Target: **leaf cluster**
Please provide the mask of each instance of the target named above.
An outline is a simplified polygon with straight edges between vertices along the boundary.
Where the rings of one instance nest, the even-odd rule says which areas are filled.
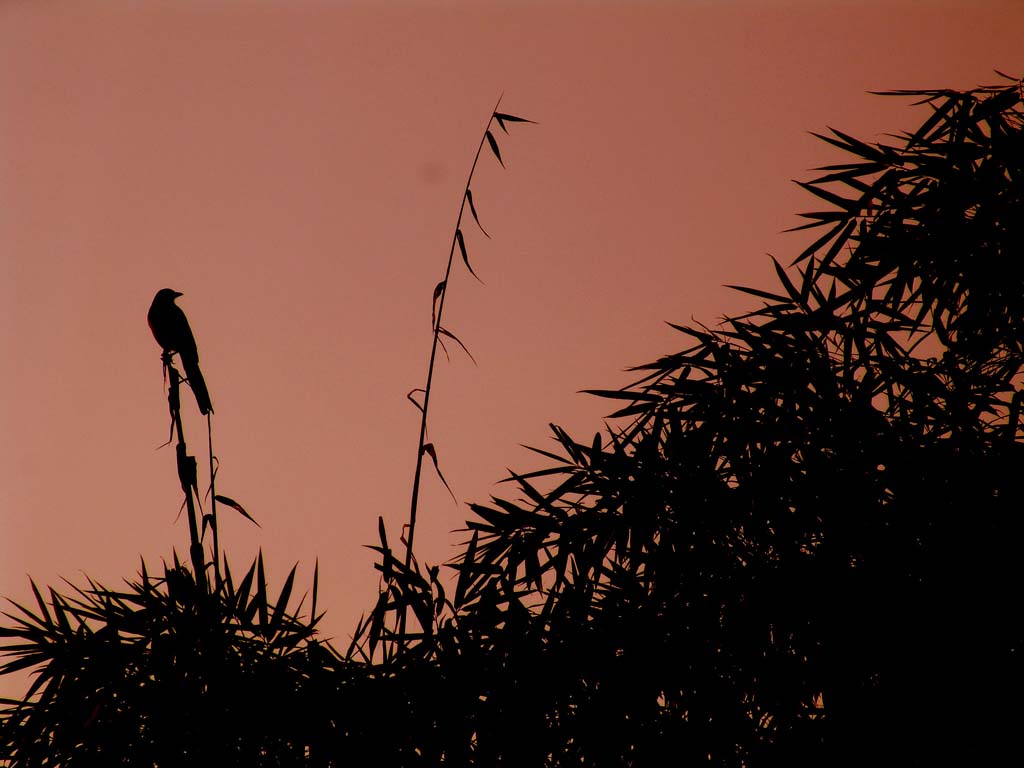
[[[315,578],[313,616],[306,621],[288,607],[294,584],[294,567],[277,597],[269,593],[261,554],[236,584],[227,568],[219,591],[210,593],[177,558],[158,576],[151,575],[143,562],[140,576],[118,591],[94,582],[63,595],[51,588],[46,598],[33,582],[36,606],[17,605],[0,631],[4,661],[0,674],[34,668],[34,681],[21,701],[9,701],[0,726],[0,761],[10,766],[215,764],[220,765],[294,765],[329,721],[313,700],[336,656],[330,645],[316,638]]]
[[[683,350],[635,369],[643,378],[621,391],[591,391],[621,403],[606,433],[583,443],[553,425],[558,451],[543,451],[548,467],[511,478],[521,498],[473,506],[472,538],[460,562],[459,621],[474,626],[480,646],[503,659],[531,659],[503,695],[511,708],[516,685],[534,686],[537,727],[531,739],[550,764],[644,765],[666,754],[714,765],[868,763],[940,764],[952,754],[997,754],[1012,732],[1007,677],[1018,687],[1021,634],[1012,616],[1021,598],[1017,545],[1022,531],[1019,414],[1024,310],[1024,112],[1020,81],[969,91],[908,91],[930,112],[918,130],[870,145],[836,130],[822,138],[851,156],[802,185],[829,207],[803,215],[819,235],[787,269],[776,261],[778,289],[741,288],[764,305],[715,329],[682,324]]]
[[[1014,750],[1021,653],[1019,553],[1024,482],[1020,412],[1024,292],[1024,99],[1020,81],[966,91],[903,91],[929,112],[918,129],[871,145],[835,130],[823,138],[850,156],[802,185],[827,206],[804,215],[816,238],[787,268],[776,261],[777,287],[743,289],[763,305],[716,328],[680,324],[681,350],[636,369],[639,379],[624,390],[591,392],[617,403],[605,433],[580,441],[553,424],[555,449],[536,449],[546,466],[508,478],[516,496],[474,506],[466,548],[451,565],[459,577],[450,595],[436,566],[420,566],[407,539],[397,554],[380,524],[381,594],[344,655],[315,636],[316,608],[307,622],[288,609],[294,572],[272,600],[259,560],[236,587],[227,568],[222,586],[209,595],[179,563],[118,593],[93,584],[69,597],[53,592],[8,617],[5,672],[34,666],[40,674],[25,701],[11,703],[0,725],[0,755],[10,765],[236,765],[528,765],[645,766],[672,762],[716,765],[975,764]],[[438,339],[446,279],[433,292]],[[500,160],[489,122],[484,140]],[[417,407],[426,414],[430,378]]]

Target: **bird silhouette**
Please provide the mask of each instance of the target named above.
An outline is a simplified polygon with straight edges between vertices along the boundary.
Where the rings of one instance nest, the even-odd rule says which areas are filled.
[[[204,415],[214,412],[205,380],[199,367],[199,360],[195,338],[183,310],[175,304],[175,299],[183,294],[167,287],[157,292],[150,307],[147,317],[148,323],[154,337],[167,355],[178,353],[184,370],[185,376],[195,396],[200,412]]]

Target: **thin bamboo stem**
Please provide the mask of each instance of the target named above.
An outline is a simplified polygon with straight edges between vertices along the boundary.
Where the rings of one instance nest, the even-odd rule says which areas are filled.
[[[210,522],[212,533],[213,559],[215,588],[218,593],[222,585],[220,565],[221,553],[219,542],[218,523],[216,505],[214,458],[212,443],[212,413],[207,413],[208,439],[208,455],[210,479]]]
[[[500,96],[487,121],[467,177],[454,230],[451,240],[449,254],[433,327],[433,336],[421,411],[421,420],[416,457],[407,534],[405,538],[406,549],[404,563],[406,572],[411,567],[415,534],[427,428],[428,412],[438,348],[440,341],[440,331],[453,263],[470,188],[477,165],[500,102]],[[407,603],[403,602],[399,615],[398,632],[399,652],[404,649],[407,614]]]
[[[437,350],[439,345],[441,324],[454,257],[471,182],[495,114],[500,103],[500,97],[488,120],[469,171],[463,193],[456,223],[450,245],[450,251],[443,282],[444,287],[439,300],[433,330],[433,337],[421,412],[422,412],[413,484],[406,548],[405,567],[409,567],[411,563],[417,514],[427,423],[428,411]]]
[[[179,481],[185,496],[190,538],[190,557],[197,585],[204,591],[206,590],[205,561],[200,535],[193,490],[196,486],[197,469],[195,458],[188,455],[180,411],[180,375],[168,358],[163,361],[169,373],[169,387],[168,398],[169,408],[177,438],[176,451],[176,462]]]

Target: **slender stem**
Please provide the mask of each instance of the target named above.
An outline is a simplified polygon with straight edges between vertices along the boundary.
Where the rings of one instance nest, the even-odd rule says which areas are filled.
[[[410,566],[412,557],[420,484],[421,479],[429,402],[439,340],[442,316],[448,291],[448,283],[452,268],[459,230],[466,205],[468,191],[489,130],[500,102],[500,97],[489,118],[482,136],[467,178],[453,235],[451,240],[450,251],[443,283],[444,287],[439,300],[433,331],[433,338],[422,407],[422,413],[411,501],[405,561],[406,569]]]
[[[210,480],[210,501],[211,505],[210,520],[213,537],[213,558],[215,585],[216,591],[220,591],[221,583],[220,561],[221,553],[219,543],[218,522],[217,518],[215,484],[214,457],[212,446],[212,413],[207,413],[208,437],[208,453]]]
[[[169,359],[165,359],[165,366],[169,373],[169,384],[168,401],[173,424],[177,435],[176,454],[177,470],[180,484],[185,495],[190,537],[190,556],[197,586],[205,591],[206,580],[205,575],[205,563],[201,544],[195,505],[192,494],[195,478],[195,458],[188,455],[180,412],[180,375]]]
[[[492,123],[501,99],[499,98],[487,122],[467,177],[455,226],[450,245],[450,250],[443,283],[443,288],[438,303],[433,330],[433,337],[421,410],[421,420],[410,507],[410,511],[406,541],[405,567],[407,571],[411,566],[425,444],[427,428],[428,411],[437,351],[439,344],[441,323],[462,220],[472,179]],[[404,601],[399,616],[398,638],[400,651],[404,646],[404,642],[407,612],[407,605]]]

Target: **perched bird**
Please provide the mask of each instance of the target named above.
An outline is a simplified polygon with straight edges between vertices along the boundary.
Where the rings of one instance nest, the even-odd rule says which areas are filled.
[[[184,294],[168,288],[163,288],[155,295],[147,316],[149,326],[156,340],[166,354],[178,353],[187,379],[195,396],[200,412],[204,415],[213,412],[209,393],[199,366],[199,359],[195,340],[187,319],[182,309],[175,304],[175,299]]]

